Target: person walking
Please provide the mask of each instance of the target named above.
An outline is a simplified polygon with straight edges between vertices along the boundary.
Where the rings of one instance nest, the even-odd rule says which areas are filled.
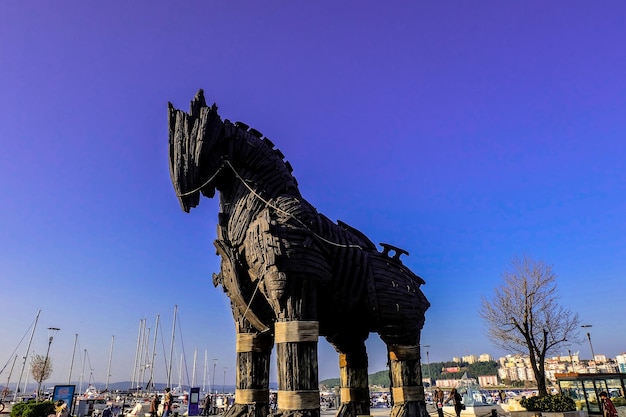
[[[501,404],[504,404],[506,401],[506,394],[504,390],[499,390],[498,394],[499,398]]]
[[[465,407],[463,403],[462,402],[462,398],[460,394],[458,392],[456,388],[453,388],[450,393],[448,397],[445,401],[445,403],[452,401],[454,406],[456,417],[460,417],[461,413],[461,412]]]
[[[160,400],[157,394],[154,394],[150,404],[150,413],[151,417],[157,417],[158,415],[158,409],[160,404]]]
[[[614,405],[608,395],[607,392],[603,391],[599,394],[602,405],[603,416],[606,417],[617,417],[618,414],[616,409]]]
[[[438,387],[436,387],[433,396],[433,400],[437,405],[441,403],[442,405],[444,401],[444,392]]]
[[[211,413],[212,401],[211,394],[207,393],[204,400],[203,405],[203,416],[209,416]]]
[[[170,387],[166,387],[168,388],[165,388],[165,392],[163,404],[163,412],[162,417],[167,417],[171,414],[173,399],[173,397],[170,391]]]
[[[435,390],[433,397],[434,402],[436,406],[438,417],[444,417],[443,409],[444,397],[444,393],[441,389],[441,388],[437,387]]]

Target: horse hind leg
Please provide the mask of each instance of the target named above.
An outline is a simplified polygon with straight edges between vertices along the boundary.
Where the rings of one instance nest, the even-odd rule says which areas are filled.
[[[370,401],[368,377],[368,359],[365,344],[365,338],[350,333],[349,337],[335,338],[327,338],[339,353],[340,383],[340,404],[335,417],[353,417],[366,415],[370,415]]]
[[[424,390],[422,379],[420,347],[419,344],[409,345],[387,344],[389,365],[390,366],[391,392],[393,400],[393,407],[389,417],[428,417],[429,414],[426,409]]]

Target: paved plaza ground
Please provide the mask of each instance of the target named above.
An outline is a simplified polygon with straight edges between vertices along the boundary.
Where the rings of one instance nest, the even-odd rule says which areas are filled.
[[[370,415],[376,417],[388,417],[393,409],[385,407],[370,407]],[[334,416],[338,410],[336,409],[321,410],[321,416],[326,417]],[[427,409],[430,415],[434,417],[437,417],[437,413],[435,408],[427,404]],[[444,417],[450,417],[449,415]]]

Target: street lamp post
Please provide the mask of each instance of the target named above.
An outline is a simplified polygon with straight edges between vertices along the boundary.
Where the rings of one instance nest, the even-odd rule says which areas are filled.
[[[225,383],[226,373],[227,367],[222,368],[224,369],[224,373],[223,386],[223,392],[221,393],[225,394]]]
[[[38,383],[37,392],[37,398],[39,401],[41,394],[41,385],[44,378],[46,372],[49,355],[51,344],[53,340],[54,334],[61,329],[58,328],[50,327],[48,330],[49,336],[48,345],[44,361],[43,366]]]
[[[595,354],[593,348],[589,331],[588,330],[586,334],[590,345],[590,348],[592,356],[592,360],[596,361],[595,360]],[[583,328],[591,328],[592,326],[593,325],[587,324],[580,326]]]
[[[432,385],[430,374],[429,354],[429,350],[428,349],[432,346],[428,345],[424,345],[424,348],[426,348],[427,364],[427,375],[429,386]]]

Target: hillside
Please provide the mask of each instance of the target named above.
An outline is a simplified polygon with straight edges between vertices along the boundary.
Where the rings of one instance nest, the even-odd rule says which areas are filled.
[[[428,365],[423,365],[422,371],[424,378],[430,378],[434,380],[441,379],[459,379],[466,372],[472,377],[488,375],[497,375],[498,364],[492,360],[488,362],[478,362],[473,364],[449,362],[439,362]],[[388,372],[386,369],[369,375],[369,386],[375,385],[382,387],[389,387],[390,383]],[[328,388],[339,386],[340,382],[339,378],[333,378],[320,381],[320,384]]]

